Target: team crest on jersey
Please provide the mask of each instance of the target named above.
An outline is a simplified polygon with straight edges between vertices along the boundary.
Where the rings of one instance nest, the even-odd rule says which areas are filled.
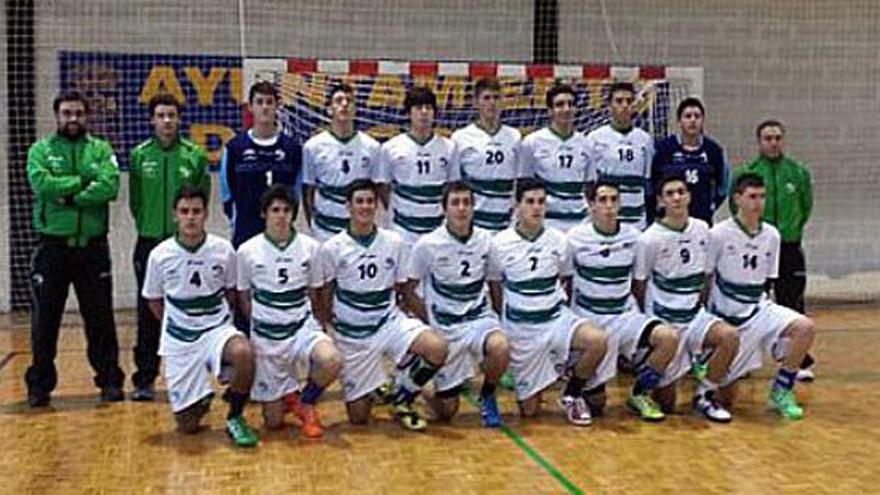
[[[726,250],[728,254],[732,255],[736,253],[736,246],[733,244],[727,244],[725,247]]]
[[[611,254],[611,248],[609,247],[605,247],[599,251],[599,253],[601,256],[606,258],[610,256]]]
[[[222,265],[218,264],[214,264],[211,268],[213,274],[215,278],[222,278],[224,273],[224,268]]]
[[[395,261],[393,258],[387,257],[384,262],[385,264],[385,268],[389,270],[393,269],[395,266]]]
[[[449,265],[451,261],[449,257],[447,256],[439,256],[435,261],[438,266],[445,267]]]
[[[283,161],[286,157],[286,155],[284,151],[280,149],[276,149],[275,152],[275,160],[278,161]]]

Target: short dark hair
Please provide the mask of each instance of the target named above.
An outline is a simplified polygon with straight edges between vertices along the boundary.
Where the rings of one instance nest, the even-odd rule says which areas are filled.
[[[557,82],[546,92],[546,104],[547,108],[553,108],[553,102],[556,97],[561,94],[570,94],[575,101],[577,100],[577,95],[574,89],[571,85],[563,83]]]
[[[607,176],[600,176],[596,181],[587,183],[585,189],[586,199],[590,202],[596,201],[597,192],[600,187],[609,187],[619,192],[619,184]]]
[[[277,101],[280,99],[278,92],[273,83],[269,81],[259,81],[251,86],[249,90],[248,102],[252,103],[256,95],[259,94],[271,96]]]
[[[683,174],[677,173],[669,173],[662,176],[656,184],[656,196],[662,196],[662,192],[664,187],[669,183],[679,181],[685,184],[689,191],[690,188]]]
[[[346,201],[350,203],[352,200],[355,193],[359,191],[366,190],[371,190],[378,198],[377,184],[369,179],[358,179],[349,184],[346,190]]]
[[[404,101],[404,107],[406,112],[409,113],[413,107],[423,105],[429,105],[437,112],[437,100],[435,95],[431,89],[425,86],[414,86],[406,95]]]
[[[783,124],[777,120],[772,119],[763,121],[757,126],[756,131],[756,138],[760,139],[761,132],[768,127],[778,127],[781,131],[784,137],[785,132],[785,128]]]
[[[473,190],[470,185],[462,181],[454,181],[446,184],[443,190],[442,199],[442,206],[444,210],[446,209],[449,196],[453,193],[460,192],[467,192],[471,196],[471,200],[473,200]]]
[[[337,93],[342,92],[349,95],[354,95],[355,91],[354,87],[350,84],[345,82],[335,83],[336,84],[331,85],[327,94],[326,105],[329,106],[332,102],[333,97]]]
[[[546,187],[543,181],[539,179],[531,177],[517,178],[515,193],[515,199],[517,203],[521,202],[526,192],[534,190],[541,190],[546,191]]]
[[[201,199],[206,211],[208,208],[208,199],[204,190],[200,188],[188,185],[183,185],[178,191],[174,198],[173,206],[176,210],[179,202],[185,199]]]
[[[265,214],[273,202],[277,201],[281,201],[287,204],[292,209],[294,219],[298,212],[298,202],[292,193],[289,186],[281,183],[275,183],[268,188],[261,196],[260,201],[261,212]]]
[[[635,87],[632,82],[624,81],[614,81],[610,86],[608,96],[610,100],[614,93],[621,91],[626,91],[634,95],[635,95]]]
[[[160,93],[151,98],[148,104],[149,114],[151,118],[154,116],[155,110],[159,105],[170,106],[174,106],[179,114],[181,111],[181,105],[174,96],[168,93]]]
[[[740,194],[744,193],[747,188],[765,188],[765,183],[762,177],[756,173],[748,172],[737,177],[734,183],[734,192]]]
[[[681,116],[686,108],[694,107],[699,109],[702,115],[705,116],[705,110],[704,106],[702,102],[698,97],[690,96],[685,98],[678,104],[676,112],[676,116],[677,120],[681,120]]]
[[[86,113],[89,113],[89,104],[84,95],[77,91],[73,90],[65,90],[56,96],[53,101],[53,110],[56,114],[59,112],[61,104],[67,102],[81,102],[85,109]]]
[[[492,76],[487,76],[479,79],[476,83],[474,87],[474,94],[475,98],[478,98],[482,92],[487,91],[501,92],[501,85],[499,81],[496,77]]]

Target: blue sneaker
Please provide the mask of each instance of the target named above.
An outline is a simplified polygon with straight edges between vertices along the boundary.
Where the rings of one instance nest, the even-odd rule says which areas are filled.
[[[482,397],[480,402],[481,416],[482,417],[484,426],[488,428],[497,428],[501,426],[501,417],[498,408],[495,395],[489,395],[491,396]]]

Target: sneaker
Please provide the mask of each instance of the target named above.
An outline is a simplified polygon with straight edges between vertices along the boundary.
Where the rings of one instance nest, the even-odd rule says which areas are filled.
[[[641,394],[637,395],[631,395],[626,404],[645,421],[654,422],[664,421],[665,415],[659,405],[653,400],[649,394]]]
[[[509,371],[503,374],[498,384],[504,389],[512,392],[515,388],[515,380]]]
[[[108,386],[102,388],[100,394],[100,402],[119,402],[124,400],[124,393],[122,387],[114,386]]]
[[[31,408],[42,408],[50,406],[50,395],[37,392],[29,391],[28,394],[28,403]]]
[[[240,447],[253,447],[257,445],[259,440],[255,432],[247,423],[243,416],[239,416],[227,419],[226,424],[227,432],[235,444]]]
[[[295,412],[302,424],[301,431],[305,437],[312,438],[318,438],[323,436],[324,431],[315,405],[300,403],[299,411]]]
[[[390,407],[395,418],[399,420],[402,426],[407,429],[414,431],[421,431],[426,429],[427,423],[418,413],[411,402],[403,402]]]
[[[592,418],[589,407],[583,397],[575,397],[564,395],[560,397],[559,402],[560,406],[566,410],[567,421],[577,426],[589,426],[592,422]]]
[[[797,403],[794,391],[780,388],[775,388],[771,390],[769,398],[770,406],[778,412],[783,417],[790,420],[799,420],[803,418],[803,409]]]
[[[694,397],[693,405],[694,409],[700,413],[710,421],[720,423],[729,423],[732,419],[731,413],[715,401],[715,395],[713,391],[708,391],[703,394],[699,394]]]
[[[812,364],[806,368],[802,368],[797,371],[796,380],[800,382],[813,382],[815,379],[814,368],[814,364]]]
[[[140,402],[149,401],[154,401],[156,395],[154,387],[152,384],[142,386],[137,386],[131,395],[131,400]]]
[[[484,427],[491,428],[497,428],[501,426],[501,418],[495,395],[490,395],[485,397],[482,397],[480,403],[481,415]]]

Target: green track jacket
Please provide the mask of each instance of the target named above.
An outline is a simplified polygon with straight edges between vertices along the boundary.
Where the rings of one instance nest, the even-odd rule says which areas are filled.
[[[802,238],[804,228],[812,212],[813,200],[812,180],[808,169],[796,161],[784,155],[780,159],[772,161],[762,156],[734,170],[732,183],[734,184],[737,177],[747,172],[756,173],[763,178],[766,188],[766,201],[762,220],[774,225],[780,232],[783,242],[799,242]],[[729,197],[731,210],[735,214],[736,210],[733,200],[733,190]]]

